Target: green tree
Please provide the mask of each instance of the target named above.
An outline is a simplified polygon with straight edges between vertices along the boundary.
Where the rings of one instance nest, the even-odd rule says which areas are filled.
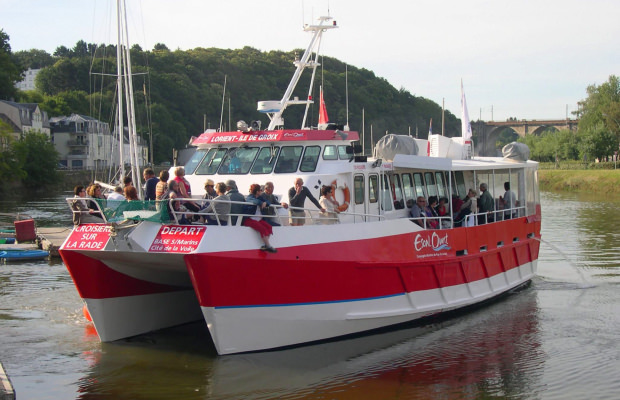
[[[44,187],[58,182],[59,178],[57,167],[59,160],[59,156],[53,144],[46,134],[33,132],[24,135],[20,140],[12,143],[12,147],[18,159],[24,174],[22,178],[22,182],[26,187],[34,189]]]
[[[586,155],[590,161],[596,158],[601,160],[605,157],[614,154],[614,152],[618,147],[618,140],[615,134],[613,133],[601,122],[595,126],[586,129],[580,130],[579,134],[580,138],[580,143],[579,147],[582,156]]]
[[[590,132],[601,131],[600,123],[603,123],[607,131],[612,133],[620,140],[620,80],[616,75],[611,75],[607,81],[599,86],[591,85],[587,88],[588,97],[579,103],[580,107],[580,115],[579,130],[586,130]]]
[[[0,28],[0,99],[4,99],[8,100],[15,97],[17,93],[17,89],[15,88],[15,84],[23,79],[23,69],[14,60],[11,52],[11,48],[9,42],[10,37]]]
[[[54,59],[50,54],[43,50],[31,49],[32,50],[19,51],[14,53],[15,60],[25,69],[31,68],[32,69],[38,69],[53,65]]]
[[[16,180],[25,177],[25,174],[21,167],[20,161],[12,145],[12,138],[11,134],[13,131],[9,125],[0,118],[0,176],[2,176],[3,180],[10,181]],[[0,185],[0,192],[4,189],[3,185]]]

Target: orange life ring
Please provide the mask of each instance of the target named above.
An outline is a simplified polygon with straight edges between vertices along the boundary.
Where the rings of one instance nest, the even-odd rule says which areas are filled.
[[[344,202],[340,205],[336,208],[339,212],[343,212],[347,210],[349,206],[350,202],[350,193],[349,189],[345,184],[344,188],[340,188],[343,192],[344,198]],[[332,196],[335,201],[335,192],[338,187],[337,186],[337,180],[335,180],[331,183],[332,189]]]

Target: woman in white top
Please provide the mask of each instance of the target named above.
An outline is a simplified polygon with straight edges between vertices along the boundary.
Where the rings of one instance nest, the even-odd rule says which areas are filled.
[[[334,198],[332,191],[332,186],[323,185],[321,189],[321,196],[319,200],[319,203],[324,210],[320,212],[320,222],[323,224],[335,224],[339,222],[338,215],[337,215],[340,211],[338,210],[339,204]]]

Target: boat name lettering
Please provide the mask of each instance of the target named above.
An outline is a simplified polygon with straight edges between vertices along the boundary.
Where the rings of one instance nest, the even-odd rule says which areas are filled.
[[[293,133],[286,133],[285,132],[284,137],[293,137],[295,138],[300,137],[304,137],[305,135],[304,133],[300,132],[295,132]]]
[[[223,142],[233,142],[237,141],[238,137],[239,136],[215,136],[211,141],[212,143]]]
[[[108,232],[110,231],[110,227],[106,225],[80,225],[75,228],[75,232]]]
[[[417,234],[414,242],[416,251],[420,251],[426,248],[431,248],[435,252],[443,250],[450,249],[448,242],[448,236],[447,232],[444,236],[440,236],[437,232],[433,232],[430,236],[430,238],[427,234],[425,238],[421,233]]]
[[[193,235],[195,236],[200,235],[204,232],[205,228],[203,227],[183,227],[176,226],[172,227],[163,227],[160,234],[171,234],[176,235],[174,234],[187,235]]]

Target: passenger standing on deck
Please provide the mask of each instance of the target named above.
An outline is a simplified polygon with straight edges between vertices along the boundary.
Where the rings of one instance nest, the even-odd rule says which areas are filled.
[[[261,199],[262,198],[272,205],[272,206],[263,209],[264,220],[268,223],[273,226],[280,226],[275,217],[277,214],[277,212],[273,205],[280,205],[287,210],[288,204],[284,202],[280,202],[277,196],[273,194],[274,188],[274,183],[269,181],[265,183],[264,187],[264,191],[261,195]]]
[[[156,200],[162,200],[165,193],[167,192],[168,188],[169,172],[166,170],[162,170],[160,173],[159,177],[159,181],[156,186]]]
[[[144,200],[156,200],[156,187],[159,181],[154,172],[152,168],[148,167],[143,170],[143,176],[145,180],[145,196]]]
[[[262,219],[262,215],[261,210],[269,206],[269,203],[260,198],[260,185],[256,184],[251,184],[249,191],[249,195],[244,199],[248,204],[243,205],[242,213],[244,214],[242,224],[255,230],[260,234],[261,239],[264,243],[260,250],[273,253],[278,251],[270,245],[269,238],[273,233],[272,226]]]
[[[175,171],[175,176],[174,180],[179,183],[179,192],[181,198],[191,198],[191,186],[185,177],[185,172],[184,167],[177,167]],[[182,203],[187,209],[193,212],[197,212],[201,209],[195,202],[186,200]]]
[[[462,226],[464,220],[468,215],[477,210],[477,201],[476,197],[477,193],[474,189],[469,189],[466,200],[462,205],[458,214],[454,219],[455,223],[455,226]]]
[[[340,211],[338,210],[339,204],[333,197],[333,190],[331,185],[323,185],[321,189],[321,196],[319,200],[320,205],[325,209],[325,212],[321,212],[320,215],[321,215],[320,222],[324,224],[335,224],[339,223],[338,215],[337,215]]]
[[[239,192],[235,180],[230,179],[225,182],[227,189],[226,194],[232,202],[245,202],[245,197]],[[231,224],[236,226],[237,219],[237,215],[241,214],[243,208],[243,204],[237,203],[231,203],[231,208],[230,212],[231,216]]]
[[[299,177],[296,178],[294,187],[290,188],[288,193],[289,197],[289,203],[290,207],[304,208],[306,197],[322,212],[325,212],[325,210],[311,193],[309,189],[305,186],[303,186],[303,179]],[[289,209],[290,219],[290,225],[295,226],[300,226],[305,224],[305,210],[293,209]]]
[[[504,219],[509,219],[514,218],[516,214],[516,210],[514,209],[516,205],[516,197],[514,192],[510,190],[510,182],[505,182],[504,185],[505,192],[503,198],[501,195],[499,198],[500,204],[502,204],[504,210]]]
[[[481,192],[478,204],[480,214],[478,217],[478,224],[483,224],[494,221],[494,213],[493,215],[494,207],[494,201],[492,196],[488,191],[488,187],[486,183],[481,183],[479,187]]]

